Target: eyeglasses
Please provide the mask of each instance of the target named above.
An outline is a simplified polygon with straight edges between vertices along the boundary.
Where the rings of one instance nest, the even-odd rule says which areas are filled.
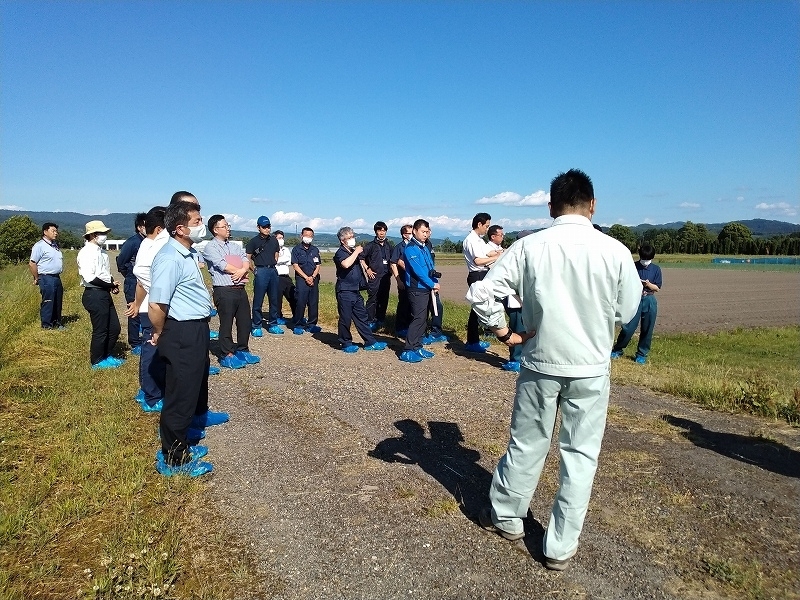
[[[224,228],[230,230],[231,228],[231,226],[229,225],[218,225],[213,228],[215,229],[220,228]]]

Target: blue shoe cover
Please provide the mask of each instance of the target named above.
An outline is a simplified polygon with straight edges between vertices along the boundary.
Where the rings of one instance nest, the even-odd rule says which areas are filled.
[[[122,366],[125,362],[125,360],[111,356],[108,356],[106,359],[108,362],[117,366]]]
[[[378,351],[383,350],[387,347],[387,343],[385,342],[381,342],[377,341],[372,344],[364,347],[364,350],[369,351]]]
[[[619,358],[623,356],[623,352],[621,351],[612,351],[610,357],[611,359],[615,359]]]
[[[156,470],[161,474],[168,477],[176,475],[185,475],[191,477],[198,477],[213,471],[213,467],[211,463],[198,460],[188,462],[181,465],[171,466],[162,461],[156,460]]]
[[[479,345],[484,349],[486,349],[490,348],[491,344],[489,342],[485,341],[478,341]]]
[[[217,412],[209,410],[204,415],[195,415],[192,419],[190,427],[194,429],[201,429],[221,424],[228,422],[230,418],[228,413],[224,412]]]
[[[92,365],[91,368],[94,370],[112,369],[117,368],[120,366],[117,362],[110,361],[111,356],[106,358],[97,363]]]
[[[501,368],[506,371],[513,372],[520,372],[520,363],[516,361],[508,361],[502,365],[501,364]]]
[[[287,323],[286,319],[281,317],[280,317],[276,319],[276,324],[278,325],[285,326]]]
[[[246,367],[246,363],[235,356],[225,356],[219,360],[220,366],[225,368],[232,369],[238,369]]]
[[[199,460],[207,455],[209,451],[208,447],[199,445],[190,445],[189,448],[190,460],[193,461]],[[164,463],[163,449],[159,449],[156,454],[157,461]]]
[[[209,339],[212,340],[217,340],[219,337],[219,333],[216,331],[210,330],[209,333]]]
[[[217,309],[213,308],[212,308],[210,312],[210,317],[214,317],[218,315],[218,313]]]
[[[316,325],[311,325],[307,327],[307,331],[312,334],[318,333],[322,331],[321,327],[320,327]]]
[[[486,349],[478,342],[475,343],[467,344],[464,346],[464,350],[468,352],[477,353],[485,353]]]
[[[404,362],[415,363],[422,362],[423,358],[419,354],[418,352],[414,351],[405,351],[400,354],[399,359]]]
[[[279,326],[276,323],[275,325],[271,325],[267,328],[267,332],[274,335],[282,335],[284,334],[284,330]]]
[[[208,371],[210,376],[220,374],[221,370],[220,368],[216,366],[210,365],[209,367],[209,371]]]
[[[251,331],[251,336],[254,337],[259,338],[263,336],[263,332],[262,328],[258,327],[260,328],[253,328]]]
[[[358,352],[359,348],[356,344],[351,344],[346,346],[342,347],[342,351],[350,354]]]
[[[417,352],[422,358],[427,359],[434,357],[435,355],[433,352],[429,351],[424,348],[420,348]]]
[[[203,429],[199,429],[189,428],[186,435],[187,442],[191,445],[197,444],[198,442],[206,437],[206,433]]]
[[[140,388],[134,398],[135,401],[140,402],[144,400],[145,396],[144,391]]]
[[[293,330],[293,334],[298,335],[302,335],[306,332],[305,331],[302,327],[294,327]]]
[[[155,404],[151,405],[143,399],[140,404],[144,412],[149,413],[161,412],[163,405],[163,399],[159,399]]]
[[[141,345],[138,345],[131,348],[131,354],[136,356],[140,356],[142,352],[142,350]]]
[[[640,364],[646,364],[646,358],[641,356],[636,356],[635,359],[635,363]]]
[[[237,351],[234,356],[241,361],[247,364],[258,364],[261,359],[257,356],[253,354],[248,351]]]

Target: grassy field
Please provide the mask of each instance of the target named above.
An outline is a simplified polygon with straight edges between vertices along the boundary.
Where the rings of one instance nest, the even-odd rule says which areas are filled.
[[[81,290],[74,269],[64,274],[66,331],[41,331],[38,322],[39,296],[24,265],[0,270],[0,552],[0,600],[38,598],[190,598],[219,599],[233,597],[235,589],[253,582],[254,571],[246,558],[210,527],[203,512],[204,481],[160,477],[153,467],[157,438],[157,417],[144,415],[132,399],[137,389],[136,359],[115,371],[91,372],[88,359],[89,320],[80,303]],[[715,334],[655,335],[651,362],[643,367],[623,359],[613,362],[612,381],[671,393],[718,410],[744,411],[800,425],[800,327],[738,331]],[[468,314],[466,305],[445,302],[444,324],[451,338],[463,338]],[[337,316],[332,284],[321,285],[321,322],[328,328],[335,327]],[[492,349],[505,356],[505,348],[495,342]]]
[[[248,570],[226,540],[219,540],[203,526],[200,503],[204,482],[182,478],[167,479],[157,474],[153,466],[157,440],[157,417],[144,415],[132,399],[138,386],[135,360],[114,371],[91,372],[88,356],[89,320],[80,303],[81,290],[74,269],[64,274],[66,331],[42,331],[38,321],[39,294],[24,266],[0,269],[0,506],[0,596],[1,600],[40,598],[227,598]],[[192,545],[202,545],[203,553],[192,554]]]

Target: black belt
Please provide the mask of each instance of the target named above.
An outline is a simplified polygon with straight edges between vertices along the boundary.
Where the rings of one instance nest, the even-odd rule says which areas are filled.
[[[206,323],[210,322],[210,317],[195,319],[178,320],[173,318],[174,317],[167,317],[167,320],[172,321],[183,323],[192,322],[204,322]]]
[[[42,276],[49,277],[53,277],[60,278],[60,274],[47,274],[41,273],[40,272],[39,277],[44,277]]]
[[[215,290],[216,289],[243,289],[246,287],[243,283],[239,285],[221,286],[213,286]]]

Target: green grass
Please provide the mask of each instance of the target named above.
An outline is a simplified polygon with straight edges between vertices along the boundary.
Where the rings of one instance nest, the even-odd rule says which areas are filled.
[[[200,590],[214,590],[209,598],[230,598],[234,582],[226,576],[228,556],[224,544],[204,543],[205,559],[190,561],[186,541],[207,536],[192,516],[203,497],[204,482],[182,478],[167,479],[157,474],[153,466],[157,440],[157,417],[143,415],[132,399],[137,387],[136,360],[115,371],[91,371],[88,354],[91,324],[80,302],[81,291],[75,269],[64,273],[66,331],[42,331],[38,322],[39,294],[24,265],[0,270],[0,506],[0,599],[72,597],[103,598],[190,597]]]
[[[775,328],[739,329],[709,334],[704,333],[655,335],[647,365],[641,366],[626,357],[612,362],[612,380],[616,383],[641,386],[689,399],[711,409],[736,412],[745,412],[800,425],[800,326]],[[635,347],[635,337],[628,348]]]

